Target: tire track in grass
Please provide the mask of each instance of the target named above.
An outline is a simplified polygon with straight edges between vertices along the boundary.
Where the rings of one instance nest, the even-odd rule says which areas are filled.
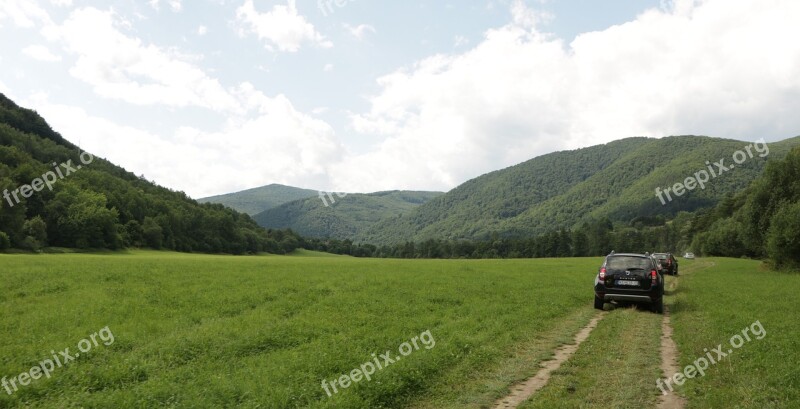
[[[559,369],[561,365],[575,353],[582,342],[587,339],[600,320],[604,317],[606,313],[598,313],[592,320],[575,335],[574,344],[564,345],[558,348],[554,352],[554,358],[542,363],[542,368],[532,377],[523,382],[512,387],[512,392],[507,396],[497,401],[493,407],[495,409],[502,409],[515,408],[530,397],[547,384],[553,371]]]
[[[646,308],[615,308],[607,313],[603,320],[576,352],[551,377],[547,385],[518,407],[527,409],[576,408],[606,408],[635,409],[656,407],[658,397],[653,390],[654,380],[661,374],[659,349],[662,317]]]
[[[669,377],[681,370],[678,361],[679,356],[676,344],[672,338],[673,331],[671,323],[669,306],[665,306],[662,322],[661,355],[662,360],[661,367],[664,378]],[[675,391],[671,391],[661,395],[657,407],[659,409],[684,409],[687,403],[685,398],[679,395]],[[712,263],[698,263],[691,266],[695,268],[684,269],[684,272],[693,272],[699,269],[714,265]],[[679,284],[679,276],[674,276],[669,288],[670,294],[674,294]]]
[[[671,326],[669,308],[665,307],[662,323],[661,352],[661,367],[664,378],[669,377],[680,371],[678,363],[678,354],[677,347],[672,337],[673,330]],[[669,392],[660,396],[657,408],[662,409],[680,409],[684,408],[686,404],[686,400],[675,392]],[[673,282],[672,288],[677,287],[677,278]]]
[[[514,385],[536,373],[540,369],[543,362],[552,358],[553,349],[568,342],[597,314],[593,309],[582,307],[560,318],[551,326],[535,332],[523,342],[515,344],[509,351],[509,355],[480,368],[457,365],[449,369],[447,373],[442,375],[442,381],[433,386],[429,392],[407,407],[409,409],[486,409],[491,407],[498,398],[509,394],[509,385]]]

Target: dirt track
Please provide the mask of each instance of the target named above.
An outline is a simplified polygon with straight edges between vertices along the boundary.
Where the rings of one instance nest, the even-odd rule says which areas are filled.
[[[574,339],[574,344],[560,346],[554,352],[555,357],[542,363],[542,368],[538,371],[536,375],[519,384],[513,386],[511,394],[497,401],[493,407],[495,409],[500,409],[515,408],[547,384],[550,378],[551,373],[556,370],[577,351],[581,343],[587,339],[589,335],[606,313],[599,313],[584,327],[577,333]]]
[[[553,371],[557,369],[578,350],[581,343],[585,341],[607,312],[602,312],[597,315],[584,327],[577,333],[574,339],[574,344],[561,346],[554,351],[554,358],[542,363],[542,368],[532,377],[512,387],[509,395],[496,401],[493,407],[495,409],[502,409],[515,408],[528,399],[547,384]],[[671,325],[669,308],[665,307],[662,323],[661,352],[661,368],[663,377],[671,376],[680,370],[678,363],[678,349],[672,338],[673,329]],[[662,409],[683,409],[686,405],[686,399],[673,391],[660,396],[657,408]],[[679,282],[678,277],[674,277],[668,290],[672,294],[677,289]]]

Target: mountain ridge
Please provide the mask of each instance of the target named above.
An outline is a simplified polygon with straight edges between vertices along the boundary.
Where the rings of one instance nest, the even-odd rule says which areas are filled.
[[[312,197],[319,193],[315,190],[307,189],[279,184],[272,184],[248,189],[240,191],[197,199],[198,203],[218,203],[252,216],[274,207],[296,200]]]
[[[318,238],[352,239],[361,235],[366,228],[382,220],[406,213],[436,197],[441,196],[443,192],[393,190],[363,194],[354,193],[302,199],[286,203],[253,216],[257,223],[266,228],[289,228],[301,235]]]
[[[655,188],[681,182],[697,170],[706,168],[705,162],[727,158],[750,143],[737,140],[687,135],[662,138],[628,138],[601,145],[544,155],[511,167],[488,173],[466,182],[440,197],[394,220],[378,223],[356,240],[376,244],[394,244],[405,241],[420,241],[437,238],[482,240],[494,235],[520,237],[537,235],[561,228],[569,228],[585,221],[607,217],[614,221],[626,221],[639,216],[673,216],[679,212],[714,206],[727,195],[743,189],[761,173],[767,160],[784,157],[791,147],[800,145],[800,136],[768,144],[771,153],[764,159],[756,156],[722,177],[716,179],[705,188],[662,206],[655,196]],[[538,171],[553,177],[534,185],[550,189],[530,189],[530,183],[543,179],[535,177]],[[599,162],[587,166],[586,161],[593,159]]]
[[[503,237],[533,237],[555,230],[575,227],[579,224],[607,218],[612,221],[627,222],[638,217],[673,217],[680,212],[712,207],[725,197],[745,188],[761,174],[767,161],[783,157],[791,147],[800,145],[800,136],[766,144],[770,151],[766,157],[750,157],[737,168],[708,182],[703,189],[697,189],[662,205],[655,194],[655,187],[670,187],[708,166],[705,162],[714,162],[723,159],[732,164],[731,155],[753,143],[739,140],[691,135],[680,135],[661,138],[631,137],[593,146],[549,153],[509,167],[493,171],[469,180],[443,194],[431,196],[414,208],[381,207],[378,203],[353,203],[352,199],[334,197],[336,205],[326,208],[318,198],[308,198],[288,203],[253,216],[260,225],[271,228],[290,228],[309,237],[347,239],[357,243],[396,244],[409,241],[418,242],[430,239],[485,240],[495,235]],[[346,197],[375,200],[369,196],[350,194]],[[371,215],[369,207],[378,212]]]

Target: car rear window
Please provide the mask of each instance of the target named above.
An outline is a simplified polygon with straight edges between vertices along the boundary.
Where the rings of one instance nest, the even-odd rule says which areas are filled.
[[[629,256],[617,256],[608,258],[606,265],[606,269],[617,270],[624,270],[636,268],[648,270],[652,267],[649,258]]]

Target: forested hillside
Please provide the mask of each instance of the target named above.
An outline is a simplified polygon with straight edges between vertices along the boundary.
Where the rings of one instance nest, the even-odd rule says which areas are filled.
[[[267,210],[289,202],[306,198],[317,196],[318,192],[313,190],[299,188],[277,184],[271,184],[269,185],[232,193],[204,198],[198,199],[198,203],[217,203],[222,204],[233,209],[253,216]]]
[[[304,236],[320,238],[350,239],[361,236],[365,230],[384,220],[392,220],[443,194],[438,192],[388,191],[366,194],[349,194],[341,196],[337,194],[321,197],[317,196],[288,203],[265,211],[253,217],[261,226],[280,229],[289,228]]]
[[[769,153],[762,156],[752,149],[754,156],[705,184],[705,189],[697,189],[662,205],[654,193],[657,187],[667,188],[710,166],[705,163],[725,159],[728,165],[733,164],[732,155],[747,146],[748,142],[697,136],[677,136],[659,139],[631,138],[582,149],[545,155],[506,169],[490,173],[469,181],[407,214],[384,220],[352,240],[375,244],[394,244],[408,241],[421,242],[429,239],[486,240],[495,235],[502,237],[535,237],[554,230],[575,228],[584,222],[607,219],[613,222],[629,222],[635,218],[660,216],[669,219],[681,212],[713,207],[729,194],[742,190],[760,175],[767,161],[780,159],[794,146],[800,145],[800,137],[768,144]]]
[[[784,160],[770,163],[762,176],[747,189],[725,201],[698,221],[697,228],[703,231],[694,238],[693,247],[703,254],[709,255],[739,257],[743,255],[758,258],[767,257],[779,268],[800,268],[800,148],[795,148]]]
[[[693,212],[680,211],[674,218],[667,219],[663,216],[640,216],[626,222],[613,222],[608,218],[588,220],[571,229],[556,229],[537,236],[513,238],[495,235],[485,240],[430,239],[377,246],[367,243],[354,243],[349,240],[306,240],[306,248],[362,257],[439,258],[518,258],[603,256],[613,250],[620,252],[671,252],[679,255],[688,251],[707,256],[767,258],[778,269],[800,270],[800,147],[796,147],[781,160],[770,161],[765,171],[749,186],[736,194],[730,193],[714,207],[700,209]]]
[[[103,249],[117,249],[127,247],[145,247],[169,249],[188,252],[220,252],[238,254],[264,251],[282,253],[297,248],[299,238],[291,232],[267,231],[261,228],[248,216],[216,204],[199,204],[182,193],[160,187],[105,160],[80,151],[77,147],[64,139],[33,111],[21,108],[0,93],[0,192],[3,196],[0,206],[0,250],[12,247],[33,250],[46,246]]]

